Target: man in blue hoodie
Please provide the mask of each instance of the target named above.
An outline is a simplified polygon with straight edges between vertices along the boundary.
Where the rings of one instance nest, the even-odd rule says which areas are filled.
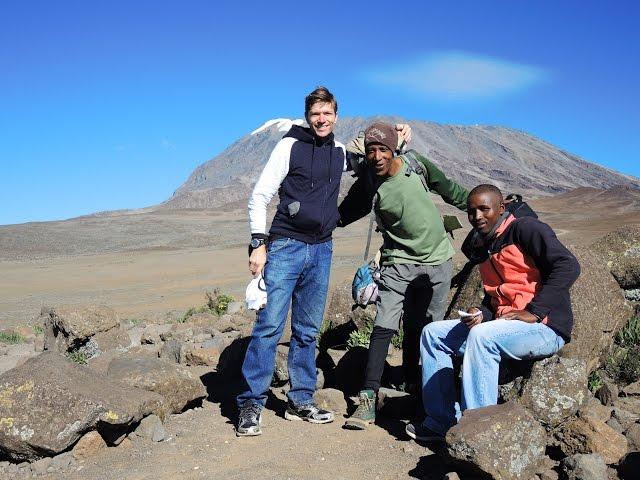
[[[309,128],[294,125],[275,147],[254,189],[249,202],[251,236],[249,268],[254,277],[262,272],[267,290],[267,305],[258,314],[242,368],[244,388],[237,398],[239,416],[236,431],[237,436],[253,436],[261,434],[261,416],[274,370],[276,348],[282,334],[290,304],[292,330],[288,358],[290,385],[285,419],[302,420],[318,424],[334,421],[333,413],[316,407],[313,400],[317,378],[315,361],[316,339],[323,316],[328,286],[332,252],[332,233],[339,219],[337,202],[342,172],[347,169],[344,145],[334,140],[333,131],[337,118],[337,103],[334,96],[324,87],[318,87],[305,98],[305,116]],[[277,191],[280,201],[268,235],[266,231],[266,207]],[[397,126],[405,137],[409,135],[409,126]]]

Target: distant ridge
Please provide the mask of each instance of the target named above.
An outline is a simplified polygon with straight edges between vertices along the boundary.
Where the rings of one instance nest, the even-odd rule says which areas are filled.
[[[407,120],[397,117],[380,116],[366,119],[361,117],[341,118],[335,130],[336,139],[346,142],[373,121],[380,120],[392,123],[409,122],[413,129],[413,139],[410,147],[427,156],[449,176],[469,188],[481,183],[494,183],[507,192],[520,192],[531,198],[560,194],[579,188],[609,189],[617,185],[635,190],[640,189],[640,179],[594,164],[527,133],[504,127],[476,125],[472,126],[445,125],[427,121]],[[268,121],[260,127],[236,141],[217,156],[197,167],[185,182],[177,189],[172,197],[155,208],[165,209],[214,208],[246,201],[273,147],[293,123],[298,124],[302,121],[281,118]],[[346,175],[343,182],[343,194],[353,181]]]

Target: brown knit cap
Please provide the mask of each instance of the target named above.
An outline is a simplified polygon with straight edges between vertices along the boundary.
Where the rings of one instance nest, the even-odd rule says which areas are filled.
[[[398,137],[396,129],[392,125],[381,122],[375,122],[365,130],[365,140],[364,138],[365,147],[372,143],[378,143],[386,146],[392,151],[396,150],[398,143]]]

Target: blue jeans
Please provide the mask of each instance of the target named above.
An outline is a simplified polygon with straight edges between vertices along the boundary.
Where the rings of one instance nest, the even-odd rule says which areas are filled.
[[[446,320],[428,324],[423,330],[421,338],[422,384],[422,394],[426,417],[422,425],[442,435],[460,419],[462,410],[478,408],[497,404],[499,363],[503,357],[517,360],[545,358],[554,354],[564,345],[564,339],[550,328],[541,323],[528,323],[518,320],[495,320],[482,323],[470,329],[459,320]],[[452,359],[453,355],[463,356],[462,377],[462,405],[458,405]]]
[[[316,244],[309,244],[290,238],[279,238],[270,243],[265,268],[263,273],[267,292],[267,306],[258,313],[242,368],[242,372],[245,382],[244,390],[236,399],[239,407],[248,402],[265,405],[275,366],[275,357],[277,345],[282,335],[290,304],[292,309],[291,322],[292,333],[288,353],[288,365],[290,384],[289,401],[296,406],[312,403],[317,379],[315,359],[316,339],[323,317],[329,280],[332,252],[332,241]]]

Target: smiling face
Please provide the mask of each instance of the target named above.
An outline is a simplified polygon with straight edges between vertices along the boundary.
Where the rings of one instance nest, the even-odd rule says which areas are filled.
[[[392,175],[391,171],[394,157],[394,152],[386,146],[379,143],[371,143],[366,146],[366,154],[367,162],[374,171],[377,176],[382,177],[387,177]]]
[[[310,108],[307,114],[307,122],[315,135],[320,138],[323,138],[329,135],[334,129],[337,119],[337,115],[333,103],[329,102],[315,102]]]
[[[497,222],[502,214],[505,210],[505,206],[501,196],[489,191],[475,193],[469,196],[467,209],[468,219],[472,226],[482,234],[486,234],[490,232]]]

